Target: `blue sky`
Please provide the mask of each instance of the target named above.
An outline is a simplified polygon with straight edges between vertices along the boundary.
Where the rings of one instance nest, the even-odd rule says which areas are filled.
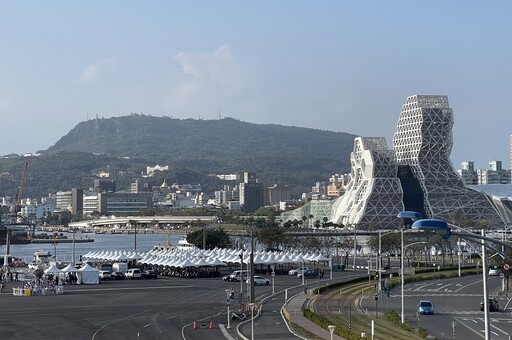
[[[511,116],[512,68],[511,58],[512,2],[502,1],[235,1],[0,1],[0,112],[2,130],[0,154],[32,152],[48,148],[80,122],[95,117],[123,116],[135,112],[148,115],[187,118],[217,119],[220,115],[260,124],[277,124],[347,132],[363,136],[384,136],[390,147],[401,107],[410,94],[448,94],[455,119],[452,161],[457,169],[464,160],[473,160],[477,168],[486,168],[490,160],[502,160],[505,168],[510,168],[509,137],[512,132]]]

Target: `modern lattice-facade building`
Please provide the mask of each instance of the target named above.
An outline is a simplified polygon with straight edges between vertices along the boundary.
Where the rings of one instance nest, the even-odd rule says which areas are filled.
[[[331,217],[332,222],[349,227],[354,225],[361,229],[396,228],[398,212],[405,210],[418,211],[424,218],[440,218],[459,225],[486,226],[494,227],[501,226],[502,222],[486,195],[466,187],[454,169],[449,158],[453,143],[452,139],[453,113],[446,96],[415,95],[408,98],[401,111],[393,141],[393,150],[388,150],[385,138],[356,138],[351,156],[351,179],[345,194],[334,202]]]
[[[333,215],[331,219],[337,223],[347,226],[357,225],[366,229],[371,228],[379,228],[383,226],[396,225],[396,213],[405,209],[402,201],[403,193],[397,174],[397,166],[393,151],[388,149],[385,137],[357,137],[354,142],[354,146],[351,156],[351,180],[344,195],[333,204]]]
[[[486,226],[499,224],[499,219],[494,208],[485,195],[470,189],[466,187],[452,165],[450,158],[453,142],[452,136],[453,120],[453,111],[449,106],[447,96],[417,95],[408,98],[401,111],[393,141],[393,146],[398,166],[410,167],[412,173],[418,182],[421,189],[423,205],[419,210],[426,217],[443,219],[458,224],[464,222],[471,221],[477,226]],[[410,210],[407,201],[404,201],[406,210]]]

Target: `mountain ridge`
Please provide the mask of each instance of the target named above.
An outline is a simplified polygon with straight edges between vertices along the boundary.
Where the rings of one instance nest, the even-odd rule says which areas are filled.
[[[59,186],[61,182],[70,185],[76,181],[76,187],[85,187],[99,170],[111,171],[119,163],[135,177],[139,177],[146,165],[168,165],[174,169],[189,169],[196,173],[210,174],[237,173],[245,171],[255,172],[260,181],[268,186],[278,183],[289,185],[296,196],[302,191],[308,191],[317,182],[327,181],[332,174],[350,172],[350,154],[356,134],[270,124],[253,124],[230,118],[211,120],[179,119],[168,117],[157,117],[138,114],[108,118],[98,118],[80,122],[48,149],[41,151],[41,155],[31,170],[32,178],[44,179],[45,173],[33,174],[41,169],[52,170],[53,184],[46,186],[44,190],[70,190]],[[73,161],[79,164],[66,164],[67,173],[72,169],[81,169],[82,180],[62,172],[52,164],[46,162],[60,162],[67,163]],[[22,170],[21,160],[9,163],[9,166],[3,166],[4,160],[0,160],[0,171],[13,171],[14,179],[18,178],[18,169]],[[124,186],[129,179],[125,177]],[[60,157],[67,159],[59,161]]]

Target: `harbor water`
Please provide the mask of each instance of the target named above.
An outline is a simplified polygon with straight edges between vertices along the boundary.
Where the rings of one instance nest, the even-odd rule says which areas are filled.
[[[179,240],[184,236],[178,235],[156,234],[150,233],[146,234],[142,233],[135,236],[135,234],[91,234],[75,233],[75,243],[48,243],[10,244],[10,254],[14,257],[20,258],[26,263],[32,262],[34,252],[41,250],[47,251],[56,256],[57,261],[68,262],[72,262],[73,258],[73,246],[75,251],[75,261],[80,261],[80,256],[92,251],[112,250],[129,251],[134,251],[136,242],[136,250],[140,252],[145,252],[151,250],[154,246],[170,244],[174,246],[177,245]],[[0,246],[0,256],[6,255],[6,246],[4,244]],[[79,239],[91,238],[95,242],[79,242]],[[73,233],[62,233],[70,239],[73,239]]]

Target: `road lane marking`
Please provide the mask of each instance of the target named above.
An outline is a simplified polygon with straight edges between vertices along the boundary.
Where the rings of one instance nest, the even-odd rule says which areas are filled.
[[[146,310],[135,314],[130,315],[118,320],[115,320],[104,325],[97,330],[93,335],[91,339],[92,340],[94,340],[96,335],[106,327],[107,327],[115,323],[140,315],[145,313],[150,310]]]
[[[491,327],[497,330],[503,334],[506,335],[510,334],[509,333],[504,331],[498,327],[493,324],[490,324]],[[496,337],[497,336],[500,335],[495,333]]]

